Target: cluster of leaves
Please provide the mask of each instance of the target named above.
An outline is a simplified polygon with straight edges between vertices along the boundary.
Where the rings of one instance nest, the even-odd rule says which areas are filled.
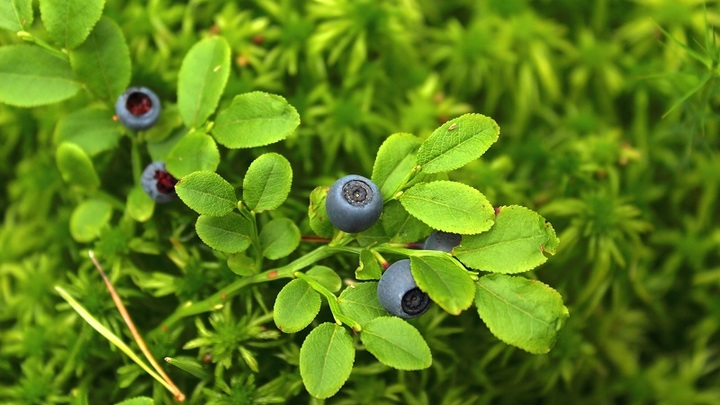
[[[537,402],[539,394],[551,402],[717,403],[719,321],[717,299],[720,270],[718,220],[717,93],[719,54],[714,27],[720,20],[717,2],[664,0],[635,2],[509,1],[352,0],[211,2],[10,0],[0,5],[0,100],[0,116],[0,204],[4,213],[0,241],[0,399],[7,403],[105,403],[144,394],[166,404],[172,396],[82,321],[52,288],[59,284],[114,335],[131,339],[85,252],[95,250],[133,315],[156,357],[168,357],[172,376],[196,403],[269,403],[303,399],[305,388],[316,396],[328,396],[345,384],[331,401],[339,403],[418,403]],[[333,231],[322,213],[326,186],[343,173],[371,173],[387,200],[380,223],[353,239]],[[412,323],[386,317],[374,299],[374,285],[381,272],[382,255],[411,258],[413,274],[438,305]],[[129,84],[150,86],[163,98],[161,122],[147,132],[129,133],[111,119],[114,100]],[[474,110],[493,117],[503,129],[502,141],[477,160],[493,141],[470,131],[478,156],[441,158],[430,145],[437,133],[454,133],[493,121],[473,114],[447,121]],[[564,319],[562,303],[543,283],[529,280],[539,276],[565,296],[572,314],[549,354],[536,357],[514,347],[542,353],[554,342],[559,321],[531,331],[502,324],[517,321],[506,302],[547,302],[525,311],[548,310],[553,321]],[[142,164],[161,159],[180,181],[177,191],[184,203],[156,207],[137,184]],[[405,249],[403,244],[420,241],[432,228],[464,233],[463,243],[449,255]],[[526,278],[507,275],[534,269],[555,248],[554,237],[540,215],[512,204],[523,204],[551,220],[560,233],[559,255]],[[470,213],[427,205],[427,201],[466,202],[474,207]],[[411,357],[401,358],[389,337],[403,334]],[[318,374],[316,364],[330,360],[340,366],[332,376]],[[490,250],[497,242],[529,237],[532,243]],[[463,312],[475,303],[481,317]],[[268,281],[294,277],[288,284]],[[311,242],[330,243],[314,250]],[[488,203],[503,207],[496,215]]]

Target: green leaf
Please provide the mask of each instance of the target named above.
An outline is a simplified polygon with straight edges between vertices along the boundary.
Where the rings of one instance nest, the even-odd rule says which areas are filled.
[[[327,198],[328,187],[318,186],[310,194],[310,201],[308,209],[309,223],[312,230],[319,236],[327,238],[333,237],[334,228],[328,219],[325,204],[326,196]]]
[[[239,95],[234,98],[230,106],[219,112],[212,133],[219,143],[229,148],[249,148],[263,146],[277,142],[286,138],[297,128],[300,122],[300,118],[296,110],[282,97],[262,92],[252,92]]]
[[[231,184],[216,173],[208,171],[199,171],[190,174],[180,179],[176,185],[175,190],[179,198],[189,207],[200,214],[211,216],[222,216],[234,210],[237,200],[234,189]]]
[[[32,0],[5,0],[0,2],[0,27],[15,32],[24,30],[32,25],[33,17]]]
[[[59,145],[56,152],[56,160],[58,168],[64,181],[70,184],[73,184],[88,188],[93,188],[99,186],[100,182],[91,160],[82,148],[73,143],[64,142]]]
[[[417,156],[418,164],[422,166],[422,172],[429,173],[447,172],[458,168],[480,157],[498,138],[500,130],[496,122],[492,119],[480,114],[471,113],[448,121],[432,133],[420,146]]]
[[[169,364],[178,368],[200,379],[205,380],[210,378],[210,374],[203,366],[199,361],[192,357],[182,356],[177,357],[165,357],[165,361]]]
[[[42,20],[45,28],[53,41],[65,48],[72,49],[84,42],[101,16],[105,4],[105,0],[40,0],[40,8]]]
[[[355,272],[355,276],[357,280],[380,280],[382,273],[382,267],[372,252],[368,249],[364,249],[360,252],[359,259],[359,265]]]
[[[230,47],[226,39],[222,37],[214,37],[202,40],[193,46],[184,58],[180,69],[178,83],[178,105],[180,113],[185,124],[189,128],[196,128],[202,125],[215,110],[222,95],[230,73]]]
[[[543,253],[554,254],[557,248],[559,241],[552,226],[541,216],[532,210],[519,206],[507,206],[500,209],[493,226],[488,232],[477,235],[464,236],[460,245],[455,248],[453,252],[462,263],[471,268],[491,272],[511,274],[530,270],[545,262],[548,257]]]
[[[237,253],[230,256],[227,261],[227,264],[231,271],[236,274],[242,276],[248,276],[252,275],[257,274],[258,271],[255,260],[249,257],[244,253]]]
[[[218,167],[220,160],[220,154],[217,146],[213,138],[206,134],[198,132],[190,132],[180,139],[168,153],[165,159],[167,170],[177,178],[181,178],[197,171],[207,171],[214,172]]]
[[[117,405],[152,405],[155,403],[154,402],[151,398],[147,397],[135,397],[137,398],[133,398],[114,404]]]
[[[247,219],[238,214],[232,212],[220,217],[200,215],[195,226],[197,234],[204,243],[214,249],[228,253],[237,253],[245,250],[251,245],[252,226]]]
[[[97,199],[90,199],[83,202],[74,209],[71,215],[70,222],[70,232],[73,238],[78,242],[84,243],[89,242],[99,237],[102,231],[110,221],[112,214],[112,207],[108,202]]]
[[[482,277],[478,280],[475,301],[480,316],[494,335],[504,342],[535,354],[543,354],[549,352],[557,338],[558,334],[569,314],[567,309],[563,304],[562,298],[558,292],[539,281],[499,274],[490,274]]]
[[[0,102],[21,107],[32,107],[59,102],[75,95],[81,87],[70,66],[69,62],[51,54],[39,47],[27,45],[0,46]]]
[[[414,186],[404,192],[399,199],[405,209],[412,215],[433,228],[442,231],[463,234],[476,234],[486,231],[492,226],[494,218],[494,210],[484,195],[475,189],[462,183],[447,181],[436,181],[429,183],[421,183]]]
[[[372,354],[383,364],[401,370],[419,370],[427,368],[432,364],[432,357],[429,347],[418,330],[406,321],[397,317],[382,316],[374,319],[364,325],[360,337],[367,350]]]
[[[294,279],[285,285],[278,294],[276,298],[273,310],[273,318],[278,329],[286,333],[295,333],[307,327],[316,317],[321,307],[321,296],[305,281],[301,279]]]
[[[154,211],[155,203],[141,187],[137,186],[132,188],[127,198],[126,211],[130,217],[139,222],[145,222],[151,218]]]
[[[296,224],[291,220],[287,218],[276,218],[264,225],[259,236],[260,244],[263,256],[269,259],[274,260],[284,257],[292,253],[299,246],[301,238],[301,234]]]
[[[260,156],[251,163],[243,180],[243,201],[252,211],[259,212],[276,209],[286,200],[291,188],[293,175],[292,168],[289,162],[283,156],[276,153],[267,153]]]
[[[187,131],[184,127],[180,130],[176,131],[178,128],[183,126],[182,118],[180,117],[177,105],[162,101],[162,110],[157,122],[151,127],[143,131],[143,138],[150,143],[158,143],[163,141],[174,133],[179,132],[184,137]]]
[[[120,128],[112,119],[114,113],[101,106],[92,106],[79,110],[75,111],[62,117],[58,123],[54,132],[55,142],[58,144],[65,142],[69,142],[78,145],[90,156],[94,156],[104,151],[113,149],[117,146],[122,135]]]
[[[314,329],[305,339],[300,350],[299,365],[301,378],[307,391],[313,396],[320,399],[329,398],[339,391],[349,377],[354,363],[355,353],[352,339],[344,327],[330,323],[323,323]]]
[[[87,85],[88,89],[113,106],[118,96],[123,93],[130,84],[131,74],[131,62],[129,50],[120,27],[112,20],[108,18],[101,18],[85,42],[74,50],[69,53],[71,65],[77,76]]]
[[[410,256],[411,271],[418,286],[422,291],[428,294],[433,301],[446,311],[454,315],[458,315],[464,310],[471,307],[475,293],[475,287],[472,279],[465,268],[449,255],[434,255],[430,256]]]
[[[339,275],[335,271],[330,268],[326,266],[316,265],[306,272],[305,274],[313,279],[333,293],[339,291],[342,285],[342,281]]]
[[[344,289],[338,298],[338,303],[341,310],[344,315],[358,322],[364,328],[367,323],[376,318],[387,315],[387,313],[380,303],[377,297],[377,282],[363,282],[351,285]]]
[[[383,213],[381,219],[382,226],[386,235],[390,237],[390,241],[396,243],[412,243],[423,239],[432,232],[431,228],[419,220],[408,213],[406,209],[402,206],[400,202],[394,200],[385,204],[383,208]]]
[[[392,198],[402,185],[417,164],[417,160],[416,153],[421,143],[419,139],[412,134],[402,133],[392,135],[386,139],[380,147],[377,154],[373,168],[371,179],[380,189],[382,195],[387,199]]]

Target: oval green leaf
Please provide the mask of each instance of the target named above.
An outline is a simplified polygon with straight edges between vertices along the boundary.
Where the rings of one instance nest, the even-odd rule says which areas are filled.
[[[42,21],[45,28],[53,41],[65,48],[72,49],[84,42],[101,16],[105,4],[105,0],[40,0],[40,8]]]
[[[327,238],[333,237],[334,228],[328,219],[325,204],[326,196],[327,198],[328,187],[318,186],[310,194],[310,200],[308,209],[309,223],[310,227],[316,235]]]
[[[93,156],[105,151],[115,148],[118,144],[122,134],[117,123],[112,120],[113,113],[103,107],[97,106],[91,106],[68,114],[61,118],[57,125],[54,133],[55,141],[58,144],[65,142],[73,143],[81,147],[88,155]]]
[[[338,303],[343,314],[359,323],[364,328],[366,324],[376,318],[383,316],[387,316],[387,313],[380,303],[377,297],[377,282],[363,282],[351,285],[344,289],[338,298]]]
[[[212,133],[219,143],[229,148],[249,148],[263,146],[277,142],[284,139],[295,131],[300,122],[299,114],[285,99],[279,96],[262,92],[252,92],[239,95],[234,98],[230,106],[219,112]]]
[[[382,267],[373,253],[368,249],[364,249],[360,252],[359,259],[359,265],[355,272],[355,276],[357,280],[380,280],[382,273]]]
[[[292,183],[293,174],[291,165],[283,156],[276,153],[267,153],[260,156],[251,163],[243,180],[243,201],[252,211],[259,212],[276,209],[283,203],[289,194]]]
[[[278,294],[276,298],[273,310],[273,318],[275,323],[279,330],[286,333],[295,333],[307,327],[316,317],[321,307],[321,296],[307,282],[301,279],[294,279],[285,285]]]
[[[362,341],[368,351],[372,354],[383,364],[401,370],[419,370],[427,368],[432,364],[432,356],[429,347],[418,330],[406,321],[397,317],[384,316],[373,319],[365,324],[360,335]]]
[[[109,222],[112,215],[112,207],[108,202],[97,199],[90,199],[83,202],[74,209],[70,218],[70,232],[73,238],[78,242],[84,243],[89,242],[99,237],[102,231]]]
[[[381,220],[382,226],[387,236],[390,237],[390,242],[401,243],[412,243],[424,239],[433,230],[424,223],[411,215],[407,211],[397,199],[384,204]]]
[[[207,171],[214,172],[218,167],[220,160],[220,154],[217,146],[213,138],[203,133],[197,132],[190,132],[181,138],[168,153],[165,159],[167,170],[177,178],[181,178],[197,171]]]
[[[306,389],[313,396],[320,399],[329,398],[339,391],[349,377],[354,363],[355,353],[352,339],[345,328],[339,325],[330,323],[323,323],[314,329],[306,338],[301,346],[299,360],[300,374]]]
[[[99,187],[100,181],[90,158],[81,147],[73,143],[63,142],[58,147],[56,153],[56,162],[63,179],[67,183],[89,188]]]
[[[342,281],[339,275],[332,269],[326,266],[316,265],[306,272],[305,274],[313,279],[333,293],[339,291],[342,285]]]
[[[87,40],[69,54],[71,64],[77,76],[86,84],[88,89],[113,106],[116,98],[125,91],[129,85],[131,77],[131,62],[129,50],[122,32],[119,26],[109,18],[101,18],[95,26]]]
[[[421,143],[417,137],[411,134],[403,133],[398,133],[390,136],[383,142],[378,151],[373,168],[371,179],[380,189],[381,193],[386,200],[392,198],[402,185],[417,164],[417,160],[416,153]]]
[[[509,344],[535,354],[543,354],[549,352],[557,338],[558,334],[569,314],[559,293],[550,287],[536,280],[497,274],[482,276],[477,283],[475,302],[480,316],[493,334],[501,340]]]
[[[453,315],[458,315],[464,310],[471,307],[475,293],[475,287],[472,279],[465,268],[449,255],[434,255],[430,256],[410,256],[412,274],[419,288],[429,295],[431,299],[443,309]]]
[[[33,16],[32,0],[7,0],[0,2],[0,28],[6,29],[15,32],[24,30],[32,25],[34,14]]]
[[[151,218],[154,211],[155,203],[141,187],[137,186],[132,188],[127,198],[126,211],[130,217],[139,222],[145,222]]]
[[[21,107],[33,107],[58,102],[74,96],[81,87],[70,66],[69,62],[51,54],[39,47],[27,45],[0,46],[0,102]]]
[[[464,236],[460,245],[453,250],[453,254],[468,267],[479,270],[508,274],[528,271],[538,266],[548,260],[546,254],[555,254],[559,241],[552,226],[542,216],[527,208],[519,206],[501,207],[492,228],[487,232],[478,235]]]
[[[148,397],[136,397],[134,398],[128,399],[121,402],[114,404],[117,405],[154,405],[154,400]]]
[[[200,214],[211,216],[222,216],[230,212],[235,208],[237,200],[234,189],[231,184],[216,173],[208,171],[199,171],[190,174],[183,178],[176,184],[175,190],[179,198],[189,207]]]
[[[492,226],[494,218],[494,210],[485,196],[475,189],[462,183],[447,181],[436,181],[434,182],[417,184],[404,192],[399,199],[405,209],[412,215],[434,229],[461,234],[477,234],[488,230]]]
[[[422,171],[426,173],[436,173],[454,170],[480,157],[498,139],[500,128],[492,118],[479,114],[472,113],[463,115],[455,119],[450,120],[437,129],[423,142],[418,151],[417,158],[418,164],[422,166]]]
[[[299,246],[301,238],[301,233],[296,224],[291,220],[287,218],[276,218],[264,225],[259,236],[260,244],[263,256],[269,259],[274,260],[284,257],[292,253]]]
[[[250,246],[251,242],[252,227],[248,220],[238,214],[232,212],[220,217],[201,215],[198,219],[195,226],[197,234],[204,243],[214,249],[228,253],[236,253],[244,251]]]
[[[184,58],[180,69],[178,81],[178,107],[185,125],[189,128],[196,128],[202,125],[215,110],[226,85],[230,71],[230,46],[223,37],[214,37],[202,40],[193,46]]]

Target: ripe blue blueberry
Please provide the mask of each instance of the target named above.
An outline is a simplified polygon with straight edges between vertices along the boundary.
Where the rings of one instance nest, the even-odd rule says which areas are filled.
[[[378,284],[377,292],[379,301],[388,313],[406,319],[414,318],[423,314],[429,307],[432,302],[427,294],[421,291],[418,287],[412,275],[410,268],[410,259],[405,259],[393,263],[383,274]]]
[[[176,197],[175,188],[177,181],[166,169],[164,162],[153,162],[144,169],[141,178],[141,184],[144,191],[157,203],[167,203],[171,201]]]
[[[330,187],[326,200],[326,209],[328,218],[332,225],[345,232],[356,233],[363,231],[371,227],[380,217],[383,207],[383,199],[380,191],[372,181],[359,175],[349,175],[339,179]]]
[[[121,95],[118,98],[115,105],[116,115],[118,119],[123,125],[132,130],[144,130],[155,124],[161,112],[161,104],[157,95],[149,89],[144,87],[130,87]]]
[[[463,235],[439,231],[433,231],[428,237],[425,241],[423,245],[423,249],[428,250],[435,250],[447,252],[451,252],[454,247],[460,244]]]

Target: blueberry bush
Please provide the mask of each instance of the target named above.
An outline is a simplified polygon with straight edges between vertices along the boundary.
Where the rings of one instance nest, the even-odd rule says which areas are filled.
[[[647,403],[715,404],[720,402],[720,266],[718,126],[720,47],[715,36],[720,14],[718,1],[670,0],[645,1],[285,0],[204,1],[0,0],[0,207],[0,402],[10,404],[219,404],[330,403],[334,404]]]

